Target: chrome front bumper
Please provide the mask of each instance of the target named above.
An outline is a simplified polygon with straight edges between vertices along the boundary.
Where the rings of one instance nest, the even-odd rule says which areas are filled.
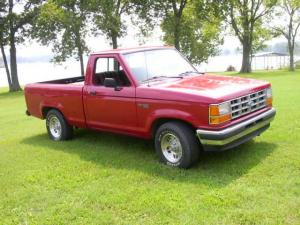
[[[198,129],[196,132],[198,138],[206,151],[220,151],[229,149],[237,146],[250,140],[259,135],[269,128],[271,122],[274,118],[276,114],[276,110],[273,108],[269,110],[248,120],[220,131],[215,131]]]

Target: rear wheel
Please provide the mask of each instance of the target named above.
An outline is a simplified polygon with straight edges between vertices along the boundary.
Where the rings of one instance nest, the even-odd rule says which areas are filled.
[[[155,147],[157,152],[160,157],[161,161],[168,165],[181,168],[188,168],[190,167],[199,160],[199,155],[200,151],[198,139],[197,141],[194,131],[187,125],[183,123],[179,122],[169,122],[160,126],[156,133],[155,138]]]
[[[50,138],[55,141],[61,141],[71,139],[73,136],[73,127],[69,125],[62,114],[57,110],[53,109],[48,112],[46,118],[46,127]]]

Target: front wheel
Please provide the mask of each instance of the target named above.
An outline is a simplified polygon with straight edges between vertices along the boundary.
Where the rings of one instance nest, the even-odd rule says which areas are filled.
[[[55,141],[61,141],[71,139],[73,135],[73,130],[72,126],[69,125],[62,114],[57,110],[53,110],[55,109],[48,111],[46,118],[46,127],[50,138]]]
[[[200,152],[199,143],[193,130],[187,125],[183,123],[179,122],[169,122],[160,126],[156,133],[155,138],[155,147],[157,152],[160,157],[161,161],[168,165],[181,168],[188,168],[198,161]]]

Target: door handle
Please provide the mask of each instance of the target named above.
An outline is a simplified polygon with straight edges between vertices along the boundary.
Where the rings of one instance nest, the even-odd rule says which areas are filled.
[[[89,94],[93,96],[96,96],[97,92],[95,91],[90,91]]]
[[[124,89],[121,87],[115,87],[115,91],[122,91]]]

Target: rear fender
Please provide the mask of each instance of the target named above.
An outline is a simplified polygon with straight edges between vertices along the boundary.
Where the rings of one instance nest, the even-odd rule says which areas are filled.
[[[60,103],[56,103],[44,101],[40,103],[40,112],[41,118],[45,119],[44,115],[43,114],[43,110],[46,108],[51,108],[56,109],[62,113],[64,116],[64,108],[62,104]]]

